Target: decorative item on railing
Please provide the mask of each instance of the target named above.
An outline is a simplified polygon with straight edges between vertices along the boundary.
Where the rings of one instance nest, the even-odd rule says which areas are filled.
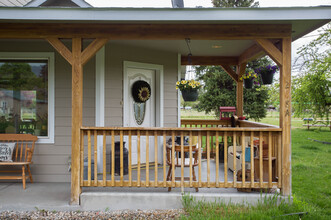
[[[198,89],[201,88],[201,84],[197,81],[193,80],[180,80],[182,81],[177,81],[176,85],[176,89],[178,89],[181,91],[184,101],[196,101],[198,97]]]
[[[271,84],[272,84],[273,80],[274,73],[279,69],[278,66],[274,65],[275,66],[267,65],[269,66],[262,67],[255,69],[255,72],[261,76],[262,82],[264,85]]]
[[[254,71],[250,71],[245,73],[240,77],[240,80],[244,82],[244,85],[246,89],[251,89],[253,87],[253,83],[255,85],[259,85],[257,74],[254,73]]]
[[[145,81],[141,80],[137,80],[139,81],[134,82],[131,89],[132,95],[133,98],[135,102],[140,103],[144,103],[150,98],[151,94],[151,88],[149,84]]]

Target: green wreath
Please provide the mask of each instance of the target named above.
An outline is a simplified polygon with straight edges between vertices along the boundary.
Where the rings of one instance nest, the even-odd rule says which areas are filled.
[[[147,101],[150,98],[151,94],[151,88],[149,84],[145,81],[141,80],[137,80],[139,81],[134,82],[131,89],[132,96],[135,102],[139,103],[143,103]]]

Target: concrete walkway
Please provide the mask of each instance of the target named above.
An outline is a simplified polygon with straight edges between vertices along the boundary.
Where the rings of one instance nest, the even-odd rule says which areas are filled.
[[[105,188],[101,187],[97,188],[84,188],[80,198],[82,203],[78,206],[69,205],[70,199],[70,183],[27,183],[26,190],[23,190],[21,183],[0,183],[0,211],[8,210],[11,211],[29,211],[44,210],[55,211],[96,210],[105,211],[129,209],[133,210],[140,209],[144,210],[153,209],[174,209],[183,208],[181,203],[182,195],[180,188],[175,188],[169,193],[166,188]],[[260,199],[261,195],[257,192],[247,193],[239,192],[235,189],[207,189],[201,188],[198,193],[193,189],[185,189],[185,193],[189,193],[197,200],[230,202],[235,203],[255,203]],[[273,194],[264,194],[264,196],[273,196]]]

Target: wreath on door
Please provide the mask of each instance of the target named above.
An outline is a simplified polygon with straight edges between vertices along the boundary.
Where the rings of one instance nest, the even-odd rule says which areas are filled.
[[[144,103],[150,98],[151,94],[151,88],[149,84],[145,81],[141,80],[137,80],[139,81],[134,82],[131,89],[132,96],[135,102],[140,103]]]

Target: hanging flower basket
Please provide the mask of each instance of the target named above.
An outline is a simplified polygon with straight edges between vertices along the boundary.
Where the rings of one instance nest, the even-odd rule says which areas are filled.
[[[274,73],[262,72],[261,73],[262,82],[264,85],[268,85],[273,83],[273,81]]]
[[[182,92],[182,96],[185,102],[186,101],[196,101],[198,97],[198,90],[182,90],[184,91],[180,91]]]
[[[253,85],[253,78],[247,78],[249,79],[244,79],[244,85],[246,89],[251,89]]]
[[[272,84],[273,80],[274,74],[278,69],[278,66],[274,65],[274,66],[269,65],[265,67],[261,67],[255,70],[255,72],[259,74],[261,76],[262,82],[265,85]]]
[[[176,82],[176,89],[178,89],[181,91],[184,101],[196,101],[198,97],[198,89],[201,88],[201,84],[197,81],[193,80],[182,80]]]
[[[142,80],[137,80],[139,81],[134,82],[131,89],[132,96],[135,102],[138,103],[144,103],[150,98],[151,94],[151,90],[150,86],[147,82]]]

